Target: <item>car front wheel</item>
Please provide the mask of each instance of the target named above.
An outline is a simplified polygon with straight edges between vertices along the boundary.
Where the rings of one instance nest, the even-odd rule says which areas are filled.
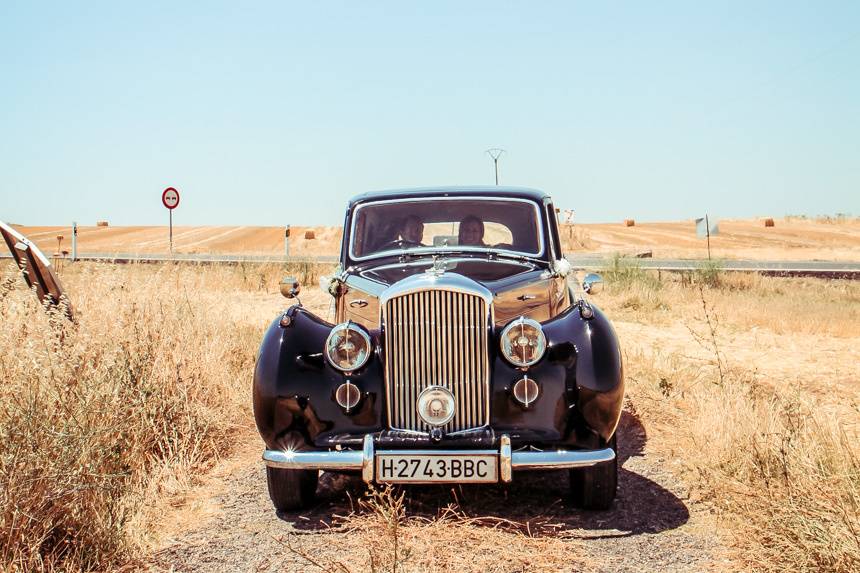
[[[617,436],[613,435],[608,445],[616,452],[616,456],[612,461],[585,468],[577,468],[569,470],[570,482],[570,487],[573,503],[578,507],[589,510],[608,510],[616,496],[618,464],[617,457]]]
[[[269,494],[276,510],[281,511],[295,510],[309,507],[314,505],[318,480],[318,470],[295,470],[267,467],[267,481]]]

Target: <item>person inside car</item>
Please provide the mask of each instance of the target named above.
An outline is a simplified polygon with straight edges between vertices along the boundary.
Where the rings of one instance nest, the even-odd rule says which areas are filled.
[[[404,219],[400,232],[400,237],[404,242],[423,246],[422,242],[424,230],[424,225],[420,218],[414,215],[409,215]]]
[[[484,225],[481,219],[473,215],[468,215],[460,222],[458,236],[458,244],[465,246],[488,246],[483,242],[484,230]]]

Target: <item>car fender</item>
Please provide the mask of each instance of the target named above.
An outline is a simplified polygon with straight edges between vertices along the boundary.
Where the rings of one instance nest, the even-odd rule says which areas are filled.
[[[333,433],[360,434],[380,430],[383,398],[382,373],[377,353],[378,345],[378,332],[370,332],[374,353],[362,368],[347,375],[332,367],[323,356],[325,341],[334,325],[322,319],[300,306],[293,306],[273,321],[264,335],[256,361],[253,385],[253,407],[256,426],[268,448],[314,448],[322,438]],[[348,380],[356,385],[363,398],[351,412],[345,412],[334,400],[335,389]]]
[[[569,389],[575,392],[576,409],[589,427],[596,432],[607,442],[617,427],[623,405],[624,387],[623,364],[619,342],[612,324],[598,307],[589,303],[594,316],[583,319],[579,304],[572,306],[565,312],[542,325],[547,339],[549,356],[565,356],[565,352],[573,351],[568,364],[569,371],[573,372],[573,380],[569,382]]]

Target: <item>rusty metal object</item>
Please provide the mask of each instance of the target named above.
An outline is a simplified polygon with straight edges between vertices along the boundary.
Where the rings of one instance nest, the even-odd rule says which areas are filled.
[[[0,221],[0,231],[27,284],[31,288],[35,287],[39,302],[48,302],[51,306],[63,308],[65,314],[71,321],[73,314],[72,309],[61,282],[54,272],[49,260],[34,243],[8,225]]]

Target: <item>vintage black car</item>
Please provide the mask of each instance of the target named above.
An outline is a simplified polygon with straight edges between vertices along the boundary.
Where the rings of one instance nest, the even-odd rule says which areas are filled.
[[[601,279],[593,274],[571,288],[570,265],[563,256],[556,214],[551,198],[538,190],[494,186],[420,189],[368,193],[352,198],[347,209],[339,267],[327,288],[336,301],[336,325],[295,304],[272,322],[262,341],[254,375],[253,402],[256,423],[266,447],[264,452],[270,497],[278,510],[296,509],[313,503],[319,471],[359,472],[366,482],[411,484],[511,482],[518,470],[569,469],[572,498],[581,508],[606,509],[615,497],[617,474],[615,430],[621,414],[624,386],[621,354],[614,329],[602,312],[584,296],[598,288]],[[282,294],[293,299],[300,289],[293,278],[281,284]]]

